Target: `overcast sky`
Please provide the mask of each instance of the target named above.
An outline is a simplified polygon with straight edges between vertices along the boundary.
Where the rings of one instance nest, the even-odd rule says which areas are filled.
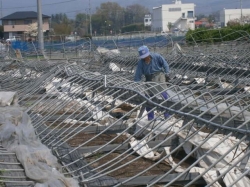
[[[59,13],[66,13],[69,18],[74,18],[77,13],[86,12],[89,7],[89,0],[41,0],[42,6],[42,10],[43,14],[49,15]],[[182,0],[182,3],[196,3],[196,15],[201,13],[206,14],[212,13],[211,12],[225,8],[240,8],[240,0]],[[30,10],[37,11],[36,4],[37,6],[37,0],[0,0],[2,3],[2,11],[1,16],[5,16],[17,11],[26,11]],[[151,11],[154,6],[159,6],[163,4],[168,4],[172,3],[172,0],[90,0],[92,9],[94,11],[96,7],[99,7],[101,3],[106,2],[117,2],[121,6],[126,7],[126,6],[138,3],[146,7]],[[242,8],[250,8],[250,0],[242,0]]]

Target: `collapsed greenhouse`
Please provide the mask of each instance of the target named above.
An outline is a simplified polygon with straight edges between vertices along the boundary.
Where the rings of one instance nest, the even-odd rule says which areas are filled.
[[[80,46],[65,45],[60,49],[54,45],[41,56],[36,50],[21,51],[11,48],[1,51],[1,90],[0,94],[1,126],[0,135],[1,141],[0,166],[1,164],[0,181],[5,186],[34,186],[39,187],[58,186],[84,186],[88,187],[121,186],[157,186],[200,187],[206,186],[221,187],[225,186],[244,187],[250,186],[249,133],[248,127],[250,119],[249,94],[250,87],[249,75],[250,42],[248,33],[241,32],[238,40],[226,42],[221,38],[221,43],[211,44],[195,41],[191,44],[176,42],[169,36],[130,35],[129,39],[121,37],[107,40],[97,47],[92,41],[83,40]],[[138,60],[137,49],[142,44],[147,45],[152,52],[160,53],[168,61],[171,71],[169,83],[133,82],[134,71]],[[156,115],[156,119],[162,119],[164,111],[168,111],[170,117],[164,120],[147,120],[146,106],[150,106]],[[165,90],[170,98],[165,100],[161,94]]]

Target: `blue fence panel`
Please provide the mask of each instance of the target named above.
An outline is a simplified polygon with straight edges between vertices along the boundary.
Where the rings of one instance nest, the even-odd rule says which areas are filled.
[[[11,42],[11,44],[12,48],[16,49],[20,49],[22,51],[27,51],[28,49],[27,42],[17,41],[13,41],[15,42]]]
[[[64,43],[60,41],[44,42],[44,46],[45,50],[57,51],[60,50],[68,49],[81,46],[84,47],[89,41],[92,45],[92,49],[99,46],[108,48],[109,49],[113,49],[117,47],[120,48],[134,47],[138,47],[142,45],[154,46],[158,46],[159,47],[168,45],[170,41],[169,38],[167,38],[163,36],[152,36],[148,37],[134,36],[131,36],[127,37],[121,37],[108,40],[104,38],[103,38],[96,40],[94,39],[90,41],[90,40],[81,40],[70,42],[66,42]],[[33,43],[21,41],[16,41],[11,43],[12,48],[16,49],[20,49],[23,52],[31,52],[38,48],[38,42],[33,42]],[[186,37],[172,37],[173,42],[174,41],[179,41]]]

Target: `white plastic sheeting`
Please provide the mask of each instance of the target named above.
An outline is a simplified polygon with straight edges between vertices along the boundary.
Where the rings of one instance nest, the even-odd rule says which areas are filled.
[[[118,64],[114,63],[110,63],[109,66],[110,69],[115,72],[116,71],[120,72],[118,71],[124,71],[123,68],[121,68]]]
[[[202,176],[204,180],[208,183],[210,183],[214,181],[217,177],[217,173],[216,170],[210,170],[204,174],[202,175],[204,176]],[[200,174],[205,171],[205,168],[193,167],[190,171],[190,173],[200,173]],[[214,187],[223,187],[218,183],[220,182],[216,182],[211,186]]]
[[[198,159],[204,155],[206,155],[199,163],[199,167],[194,167],[189,171],[192,172],[201,173],[205,171],[207,172],[202,176],[207,183],[211,183],[216,180],[219,174],[221,174],[232,165],[237,162],[240,163],[229,172],[227,172],[223,178],[224,183],[229,187],[235,180],[239,178],[242,173],[237,167],[240,164],[248,145],[246,143],[242,142],[235,148],[226,155],[225,154],[228,150],[232,148],[239,140],[232,136],[228,137],[223,141],[224,135],[220,134],[216,134],[209,138],[209,134],[204,132],[198,131],[194,128],[178,132],[183,123],[183,120],[178,121],[173,117],[169,119],[156,125],[149,125],[149,121],[144,118],[139,122],[137,124],[137,131],[141,131],[145,134],[151,133],[155,134],[168,135],[175,133],[179,138],[179,143],[184,143],[183,148],[188,155],[196,147],[200,147],[196,152],[195,150],[194,156]],[[152,160],[156,160],[156,157],[159,158],[159,155],[154,152],[148,146],[146,141],[141,141],[133,140],[131,143],[131,147],[140,155],[148,159]],[[250,182],[249,178],[245,176],[237,182],[233,187],[250,187]],[[174,168],[179,163],[175,163],[171,155],[164,160]],[[175,172],[182,172],[186,169],[181,166],[175,168]],[[208,168],[214,163],[219,160],[221,156],[225,157],[220,161],[211,169]],[[165,154],[170,154],[170,147],[164,147]],[[199,132],[187,141],[186,138],[195,132]],[[222,187],[217,181],[211,186],[216,187]],[[246,163],[246,168],[250,168],[250,162]],[[209,152],[207,151],[211,149],[215,146],[216,146],[214,150]],[[220,141],[222,141],[219,145],[215,145]],[[205,139],[205,142],[202,146],[201,144]]]
[[[78,182],[71,178],[67,178],[59,172],[61,170],[60,166],[57,161],[56,157],[52,155],[50,150],[46,146],[42,144],[35,134],[30,118],[23,108],[17,106],[16,98],[17,94],[14,92],[0,92],[2,104],[0,108],[0,139],[4,147],[9,151],[15,153],[18,159],[23,166],[25,170],[26,176],[32,179],[38,183],[34,187],[78,187]],[[11,103],[16,105],[9,106]]]
[[[155,156],[154,153],[149,147],[146,143],[146,140],[141,141],[141,142],[133,138],[132,137],[132,141],[130,143],[131,147],[140,155],[145,157],[146,158],[150,158],[150,159],[154,157]]]
[[[200,131],[192,138],[188,141],[184,140],[188,135],[197,131],[196,129],[192,128],[193,129],[188,132],[184,132],[184,131],[178,133],[181,142],[185,141],[185,143],[184,150],[185,150],[187,154],[191,151],[190,147],[193,145],[195,146],[199,146],[201,147],[195,152],[197,158],[201,157],[202,155],[206,154],[206,156],[200,163],[200,164],[203,168],[207,168],[213,163],[218,160],[221,155],[223,155],[236,144],[239,140],[234,137],[229,137],[221,143],[215,147],[211,153],[207,153],[207,150],[209,150],[213,147],[224,138],[224,135],[220,134],[213,135],[213,136],[206,140],[204,144],[200,146],[200,145],[209,135],[208,133],[200,132]],[[228,166],[228,163],[232,164],[237,161],[241,160],[244,155],[242,153],[246,152],[247,145],[243,142],[241,142],[241,143],[223,158],[219,163],[214,166],[217,168],[223,168]],[[250,164],[249,162],[248,165]]]
[[[104,55],[112,56],[120,54],[120,51],[118,49],[114,49],[110,50],[106,48],[102,47],[98,47],[96,50],[101,54],[106,54]]]
[[[0,92],[0,106],[5,106],[16,105],[17,103],[17,101],[18,97],[16,92]]]
[[[165,159],[166,162],[170,164],[172,168],[176,167],[175,170],[177,172],[184,172],[185,170],[186,169],[181,166],[177,166],[177,163],[175,163],[171,155],[169,157]],[[165,147],[164,149],[166,154],[170,154],[170,147]]]
[[[175,92],[171,90],[168,90],[167,92],[170,98],[170,101],[177,102],[181,101],[182,104],[189,104],[190,108],[191,107],[203,106],[198,109],[202,111],[207,111],[212,114],[215,115],[221,114],[220,115],[220,116],[229,117],[236,115],[238,116],[236,118],[240,120],[246,120],[244,121],[250,120],[250,112],[245,110],[245,111],[242,112],[242,110],[240,107],[236,106],[229,106],[229,104],[223,103],[216,104],[211,102],[205,102],[205,101],[201,99],[197,99],[192,95],[189,96],[189,95],[178,94]],[[245,119],[244,117],[245,115]]]
[[[160,121],[151,122],[149,125],[149,122],[146,116],[139,121],[138,122],[136,126],[136,131],[140,131],[143,135],[144,134],[152,133],[152,135],[157,135],[156,140],[164,140],[166,137],[166,135],[170,135],[174,133],[180,129],[183,123],[183,120],[179,120],[174,117],[171,117],[167,120],[159,122]],[[143,115],[147,114],[146,113],[145,111]]]
[[[82,106],[83,107],[87,110],[92,113],[93,119],[98,120],[96,119],[101,119],[105,116],[110,116],[104,112],[99,108],[101,107],[98,107],[90,103],[89,101],[78,99],[78,101]]]
[[[242,174],[242,172],[241,172],[236,168],[233,169],[226,173],[223,179],[223,180],[227,187],[228,186],[229,186],[235,182]],[[234,185],[232,186],[235,187],[248,187],[250,186],[250,182],[249,178],[244,176],[241,180],[240,180]],[[226,169],[228,168],[223,169],[219,171],[223,172]]]
[[[231,136],[224,140],[223,139],[225,136],[221,134],[216,134],[206,140],[204,144],[200,146],[200,145],[209,135],[208,133],[200,132],[200,131],[193,137],[188,141],[184,140],[188,135],[198,131],[194,128],[190,129],[192,130],[179,132],[178,135],[180,138],[180,142],[185,142],[185,145],[183,147],[186,153],[188,154],[192,151],[191,147],[196,146],[200,148],[195,152],[195,156],[198,160],[201,156],[206,155],[199,163],[202,168],[195,168],[196,171],[200,169],[201,174],[204,169],[208,168],[214,163],[223,155],[228,151],[240,140],[235,138],[236,137]],[[238,146],[231,151],[219,162],[215,165],[213,170],[211,170],[205,175],[202,177],[207,181],[209,179],[208,175],[213,175],[216,173],[210,173],[214,170],[217,170],[218,173],[221,173],[229,167],[235,163],[241,161],[248,145],[242,141]],[[228,186],[237,179],[242,173],[238,170],[237,166],[230,171],[226,175],[223,179],[224,183]],[[248,177],[244,177],[238,181],[233,187],[246,187],[250,186],[250,181]],[[218,145],[212,151],[208,153],[207,151],[213,148],[219,141],[223,142]],[[247,167],[250,167],[250,162],[248,160]]]

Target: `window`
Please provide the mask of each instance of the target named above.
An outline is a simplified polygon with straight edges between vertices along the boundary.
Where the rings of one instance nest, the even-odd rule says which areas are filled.
[[[148,19],[145,19],[145,22],[148,22]]]
[[[194,21],[189,21],[189,23],[194,23]]]
[[[187,16],[189,18],[193,18],[194,16],[193,15],[193,11],[188,11]]]
[[[169,8],[169,12],[181,11],[181,10],[180,6],[178,9],[178,7],[176,8]]]
[[[32,24],[32,20],[24,20],[24,24],[29,25],[27,24]]]
[[[182,13],[182,18],[185,18],[185,13]]]
[[[15,25],[15,21],[9,20],[8,23],[8,25]]]

